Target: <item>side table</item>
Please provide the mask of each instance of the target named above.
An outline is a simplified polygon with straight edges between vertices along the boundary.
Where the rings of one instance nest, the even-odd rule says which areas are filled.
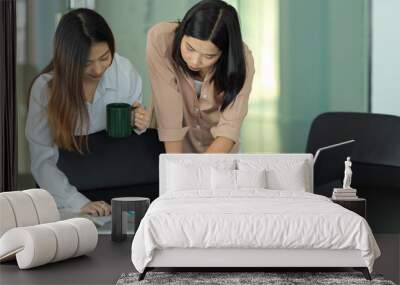
[[[127,216],[129,211],[133,211],[135,219],[135,231],[136,231],[150,204],[150,199],[142,197],[122,197],[118,198],[114,198],[111,200],[112,214],[112,241],[124,241],[127,237],[127,224],[128,220]]]
[[[362,198],[353,198],[351,199],[332,199],[333,202],[338,204],[345,208],[350,210],[358,214],[364,218],[366,219],[367,218],[366,209],[366,199]]]

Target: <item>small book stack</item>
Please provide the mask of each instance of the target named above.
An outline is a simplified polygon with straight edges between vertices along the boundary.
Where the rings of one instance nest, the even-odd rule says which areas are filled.
[[[339,200],[348,200],[357,199],[357,190],[352,188],[348,189],[338,188],[334,188],[333,194],[332,195],[332,199]]]

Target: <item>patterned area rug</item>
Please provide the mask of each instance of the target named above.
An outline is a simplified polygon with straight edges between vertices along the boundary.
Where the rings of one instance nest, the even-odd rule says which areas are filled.
[[[231,285],[264,284],[271,285],[318,284],[338,285],[363,284],[396,285],[392,281],[384,280],[382,276],[378,275],[372,275],[373,281],[366,280],[361,272],[148,272],[144,280],[138,281],[139,273],[134,273],[122,274],[116,285],[153,284],[161,285],[168,284],[175,285],[196,284]]]

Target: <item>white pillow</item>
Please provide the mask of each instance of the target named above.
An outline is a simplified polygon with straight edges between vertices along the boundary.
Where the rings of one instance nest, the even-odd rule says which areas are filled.
[[[264,169],[260,170],[236,170],[236,174],[237,188],[267,188],[267,171]]]
[[[259,170],[266,169],[267,185],[268,189],[278,190],[301,191],[312,188],[310,186],[311,181],[308,181],[309,171],[308,166],[305,160],[294,160],[270,159],[266,160],[258,159],[240,159],[238,162],[238,170]]]
[[[220,169],[212,168],[211,172],[212,190],[236,190],[236,184],[237,186],[236,179],[236,170],[226,169]]]
[[[197,189],[211,189],[211,179],[210,175],[211,167],[186,166],[181,164],[169,163],[167,185],[167,191],[181,191]]]
[[[268,171],[267,176],[268,184],[268,188],[276,190],[302,191],[305,192],[308,184],[306,180],[306,176],[304,174],[304,169],[306,165],[304,163],[299,165],[295,168],[288,169],[284,172],[276,169]]]
[[[266,169],[258,170],[230,170],[218,169],[212,168],[211,172],[212,190],[237,190],[243,188],[266,188]]]
[[[200,153],[198,157],[194,159],[186,158],[175,158],[167,160],[166,165],[166,191],[171,191],[200,190],[211,190],[211,163],[213,168],[220,169],[236,169],[236,160],[228,159],[219,159],[210,161],[207,157],[208,156]]]

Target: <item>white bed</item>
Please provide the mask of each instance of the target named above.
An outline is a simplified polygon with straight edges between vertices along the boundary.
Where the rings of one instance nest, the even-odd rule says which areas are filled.
[[[348,267],[360,268],[368,279],[372,270],[374,260],[381,254],[366,220],[356,214],[332,202],[328,198],[313,194],[313,160],[311,154],[215,154],[211,155],[183,154],[166,154],[160,156],[160,197],[153,202],[141,223],[135,235],[132,246],[132,261],[137,270],[142,273],[141,279],[149,268],[160,267]],[[229,175],[234,175],[234,185],[230,184]],[[260,185],[265,176],[265,186]],[[191,177],[193,169],[197,169],[196,173]]]

